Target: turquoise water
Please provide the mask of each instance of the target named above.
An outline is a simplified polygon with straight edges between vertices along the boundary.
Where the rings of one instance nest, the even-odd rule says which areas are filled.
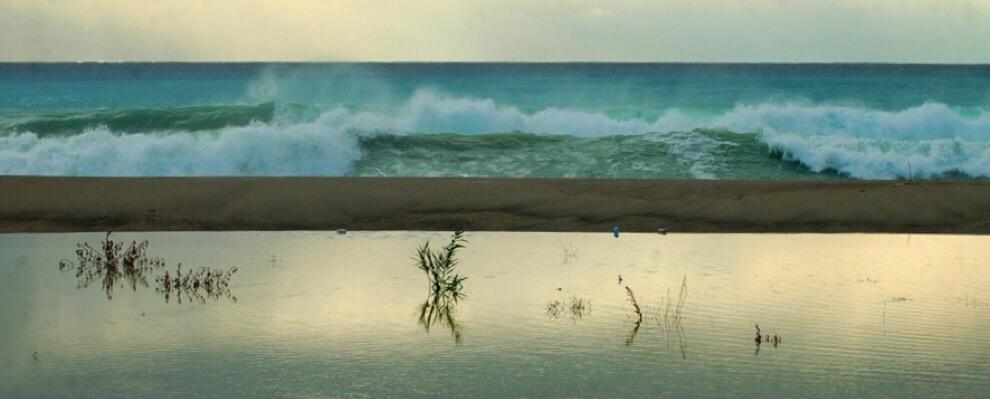
[[[604,178],[801,179],[830,178],[984,178],[990,176],[990,66],[830,64],[402,64],[185,64],[157,63],[7,64],[0,64],[0,174],[147,176],[226,175],[591,177]]]
[[[990,310],[988,237],[919,235],[643,234],[512,233],[468,233],[456,272],[465,276],[461,300],[446,305],[444,317],[423,318],[421,306],[431,298],[429,284],[412,259],[422,242],[445,243],[448,233],[369,232],[177,233],[113,233],[125,250],[133,240],[150,242],[142,256],[162,258],[163,266],[138,275],[125,273],[105,286],[99,277],[86,286],[74,267],[59,271],[60,260],[78,265],[77,242],[99,249],[103,234],[2,234],[0,245],[0,397],[184,397],[723,397],[819,397],[978,398],[990,390]],[[155,278],[181,264],[184,270],[238,267],[225,290],[174,291],[166,298]],[[782,341],[756,344],[754,323]],[[635,314],[627,289],[632,291],[642,316]]]

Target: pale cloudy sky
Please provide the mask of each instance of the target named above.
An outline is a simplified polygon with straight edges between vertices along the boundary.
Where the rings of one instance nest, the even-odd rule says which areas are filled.
[[[0,0],[0,61],[111,60],[248,61],[265,60],[312,61],[697,61],[756,62],[764,61],[990,63],[990,0],[438,0]]]

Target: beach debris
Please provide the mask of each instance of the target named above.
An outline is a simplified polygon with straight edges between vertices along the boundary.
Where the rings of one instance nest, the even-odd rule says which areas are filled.
[[[658,234],[665,235],[668,233],[668,229],[666,228],[658,228],[657,231]]]
[[[347,230],[341,228],[336,230],[336,233],[340,235],[344,235],[347,234]]]
[[[618,238],[620,234],[620,229],[618,226],[614,226],[612,230],[613,236],[616,238]]]

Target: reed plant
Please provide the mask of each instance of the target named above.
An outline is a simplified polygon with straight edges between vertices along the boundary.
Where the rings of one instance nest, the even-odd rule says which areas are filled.
[[[463,283],[468,278],[455,273],[457,267],[460,262],[457,256],[457,251],[463,248],[467,241],[464,237],[464,230],[457,229],[453,234],[448,244],[442,248],[434,250],[430,247],[430,242],[428,241],[418,248],[416,256],[417,267],[426,274],[432,294],[441,296],[450,295],[455,302],[462,298]]]

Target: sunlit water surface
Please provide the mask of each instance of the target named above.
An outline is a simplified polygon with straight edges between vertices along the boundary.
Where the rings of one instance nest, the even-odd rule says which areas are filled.
[[[407,397],[422,396],[503,397],[730,396],[753,397],[980,397],[990,390],[990,237],[895,235],[680,235],[525,233],[469,233],[457,272],[467,276],[462,298],[449,309],[453,319],[421,324],[420,307],[429,297],[428,281],[412,260],[417,247],[429,238],[435,246],[446,243],[447,233],[389,232],[302,232],[246,233],[114,233],[116,241],[149,240],[148,255],[163,257],[169,267],[238,267],[228,297],[166,301],[150,277],[148,286],[115,283],[111,300],[98,283],[81,289],[73,272],[59,272],[58,261],[73,258],[78,241],[98,246],[104,234],[0,234],[0,397]],[[754,323],[766,334],[780,334],[780,344],[754,343]],[[625,287],[633,291],[644,317],[636,316]],[[569,308],[576,299],[588,304],[584,310]]]

